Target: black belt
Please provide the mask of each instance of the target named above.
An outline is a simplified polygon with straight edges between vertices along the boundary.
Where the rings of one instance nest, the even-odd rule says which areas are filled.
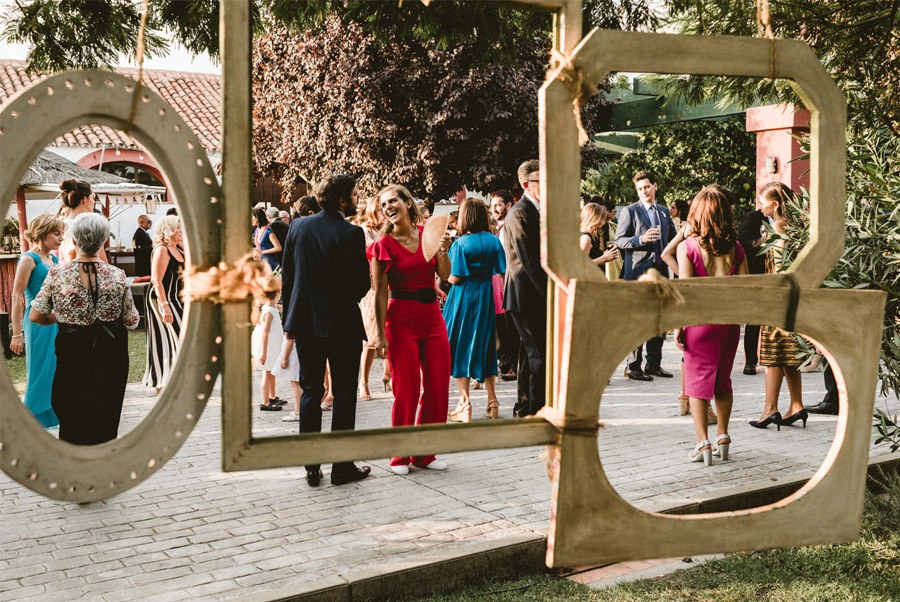
[[[403,300],[413,300],[423,304],[429,304],[437,301],[437,294],[435,288],[425,288],[414,291],[401,291],[391,290],[389,296],[391,298]]]

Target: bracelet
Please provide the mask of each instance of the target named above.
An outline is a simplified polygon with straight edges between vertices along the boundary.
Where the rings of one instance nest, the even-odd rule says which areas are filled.
[[[16,334],[12,335],[11,339],[22,338],[24,337],[24,333],[19,333],[21,334]]]
[[[442,248],[438,250],[438,255],[444,257],[448,256],[448,252]]]

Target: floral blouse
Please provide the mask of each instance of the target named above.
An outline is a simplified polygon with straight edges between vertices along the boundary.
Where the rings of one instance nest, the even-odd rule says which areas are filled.
[[[32,304],[32,309],[44,314],[48,314],[55,310],[57,321],[64,324],[89,325],[97,321],[111,322],[120,320],[127,329],[134,329],[138,325],[139,315],[135,307],[130,288],[126,285],[125,272],[104,262],[96,262],[99,295],[95,309],[90,290],[83,285],[79,273],[82,263],[73,261],[50,269],[41,289]]]

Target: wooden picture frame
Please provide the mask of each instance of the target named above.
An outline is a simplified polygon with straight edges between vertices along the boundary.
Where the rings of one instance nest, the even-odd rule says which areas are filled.
[[[141,143],[155,159],[179,205],[188,247],[186,261],[207,267],[217,261],[220,244],[220,187],[202,145],[176,110],[149,88],[138,89],[135,80],[106,71],[70,71],[38,81],[13,96],[0,111],[0,210],[4,214],[23,174],[46,145],[56,137],[81,125],[96,124],[124,130]],[[121,438],[97,446],[79,446],[60,441],[47,433],[20,400],[12,382],[5,358],[0,369],[0,467],[13,479],[46,497],[82,503],[104,499],[133,487],[153,474],[179,449],[201,415],[218,374],[221,342],[219,308],[211,302],[192,302],[186,308],[179,358],[170,380],[152,410],[138,426]],[[132,101],[136,92],[139,96],[132,117]]]
[[[254,438],[252,432],[251,382],[249,329],[237,326],[249,323],[250,302],[228,304],[223,308],[224,354],[226,364],[223,374],[223,471],[232,471],[383,458],[398,455],[413,455],[528,446],[555,442],[556,429],[544,420],[533,419],[464,425],[450,424],[260,438]],[[223,141],[224,241],[245,240],[248,224],[247,200],[252,192],[251,133],[251,22],[248,2],[233,0],[222,5],[221,15],[223,82]],[[515,3],[553,11],[556,48],[565,51],[571,50],[581,38],[581,0],[519,0]],[[235,262],[247,250],[239,245],[230,244],[223,246],[223,260]]]

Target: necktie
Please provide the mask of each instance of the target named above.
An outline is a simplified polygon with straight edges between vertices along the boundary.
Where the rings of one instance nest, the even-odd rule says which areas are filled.
[[[655,204],[651,204],[648,210],[649,220],[652,227],[659,227],[659,217],[657,213]],[[653,244],[654,263],[661,263],[661,230],[660,232],[660,236]]]

